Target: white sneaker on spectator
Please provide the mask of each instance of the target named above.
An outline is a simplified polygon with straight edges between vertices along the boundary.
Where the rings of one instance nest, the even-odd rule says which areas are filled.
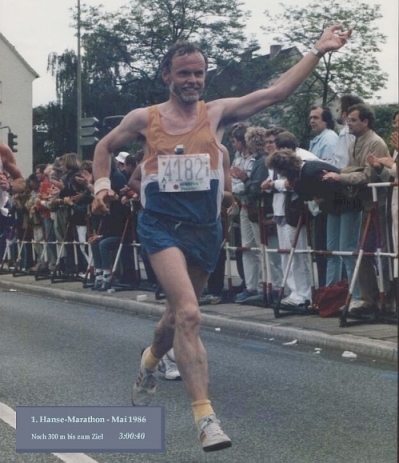
[[[158,370],[163,373],[166,380],[181,380],[181,376],[174,358],[173,347],[168,353],[164,355],[158,365]]]
[[[296,301],[292,300],[289,296],[287,297],[286,297],[281,300],[281,304],[284,305],[291,306],[295,306],[299,305]]]

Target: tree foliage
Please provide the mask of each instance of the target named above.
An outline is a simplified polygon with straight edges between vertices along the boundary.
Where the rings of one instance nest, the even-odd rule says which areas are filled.
[[[255,40],[247,38],[244,32],[249,13],[242,9],[243,3],[238,0],[229,1],[209,0],[132,0],[124,6],[113,12],[105,12],[102,6],[90,7],[82,4],[80,17],[82,52],[81,68],[82,72],[82,111],[84,117],[94,116],[102,121],[107,116],[125,114],[133,108],[146,106],[164,101],[167,97],[167,90],[161,79],[159,65],[163,56],[170,46],[179,40],[188,40],[197,43],[208,56],[211,68],[223,68],[233,61],[245,48],[257,45]],[[76,80],[77,56],[73,50],[66,50],[61,54],[50,54],[48,64],[48,69],[56,79],[57,104],[65,114],[63,120],[55,119],[65,125],[59,127],[59,140],[52,140],[53,146],[64,146],[68,151],[76,150],[76,118],[77,84]],[[74,27],[77,28],[78,14],[73,10]],[[66,140],[60,133],[65,131],[69,132]]]
[[[248,41],[244,33],[245,23],[249,13],[242,10],[243,3],[237,0],[229,2],[214,0],[131,0],[129,4],[112,13],[103,12],[100,7],[83,7],[81,22],[84,53],[84,72],[91,89],[95,92],[102,88],[116,88],[128,104],[124,111],[160,102],[167,98],[167,91],[160,77],[160,61],[171,45],[180,40],[188,40],[197,43],[208,56],[211,66],[224,66],[240,54],[246,46],[252,46],[256,41]]]
[[[380,68],[376,56],[380,49],[380,45],[386,42],[386,36],[379,31],[376,22],[381,16],[379,4],[371,6],[358,0],[349,2],[342,0],[321,0],[310,3],[305,7],[281,5],[284,9],[284,13],[272,17],[268,11],[265,12],[268,25],[263,28],[267,34],[275,34],[274,40],[279,43],[291,46],[295,45],[303,53],[308,51],[320,36],[325,28],[334,24],[341,24],[344,30],[353,27],[353,34],[347,45],[338,51],[328,53],[321,59],[314,77],[323,85],[322,104],[327,105],[338,95],[349,92],[357,94],[366,99],[373,97],[376,92],[384,87],[388,77]]]
[[[393,117],[395,113],[398,109],[397,105],[376,105],[372,107],[375,114],[375,132],[384,139],[391,151],[392,147],[390,145],[390,138],[393,131]]]

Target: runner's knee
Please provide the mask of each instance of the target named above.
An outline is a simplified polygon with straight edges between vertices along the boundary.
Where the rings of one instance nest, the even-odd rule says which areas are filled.
[[[176,326],[175,324],[176,329],[185,331],[187,332],[198,331],[201,321],[201,315],[199,310],[196,306],[192,308],[186,308],[176,313],[175,320]]]

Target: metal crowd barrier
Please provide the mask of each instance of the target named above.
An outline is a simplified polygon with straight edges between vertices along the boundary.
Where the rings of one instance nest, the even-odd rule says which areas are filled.
[[[307,215],[301,215],[298,222],[294,239],[290,249],[270,248],[268,244],[269,233],[271,224],[270,219],[264,218],[264,205],[262,199],[258,205],[258,210],[260,233],[260,246],[251,248],[230,245],[231,219],[224,213],[222,217],[225,222],[224,248],[226,252],[226,262],[225,275],[227,279],[227,292],[232,296],[234,292],[232,269],[232,254],[237,251],[248,252],[260,252],[262,273],[263,297],[261,301],[251,301],[250,304],[273,309],[275,318],[285,315],[281,312],[293,312],[299,314],[312,314],[317,313],[314,301],[315,289],[315,275],[313,258],[316,254],[344,256],[352,255],[357,257],[354,276],[349,283],[349,289],[343,312],[340,317],[340,326],[349,326],[348,318],[352,318],[356,321],[377,322],[381,321],[398,323],[398,309],[393,315],[384,313],[385,295],[382,276],[382,258],[388,258],[394,269],[390,266],[392,279],[397,283],[398,254],[391,252],[382,252],[380,236],[376,251],[372,253],[364,251],[364,243],[370,228],[371,221],[378,219],[377,202],[377,188],[398,186],[398,183],[373,183],[367,185],[372,188],[373,200],[373,208],[368,214],[366,227],[361,238],[359,249],[355,252],[316,250],[312,247],[310,224]],[[16,229],[12,229],[10,239],[6,239],[6,244],[0,265],[0,273],[12,273],[14,277],[33,273],[22,266],[23,255],[29,245],[34,261],[36,256],[35,245],[43,246],[39,261],[39,265],[35,275],[35,279],[50,278],[52,283],[75,280],[82,281],[84,287],[89,287],[93,281],[93,255],[88,241],[82,242],[75,239],[67,241],[70,223],[68,223],[64,241],[47,241],[43,230],[44,240],[38,241],[26,238],[33,229],[26,228],[21,239],[13,239]],[[372,316],[353,317],[349,313],[349,306],[358,276],[360,264],[364,256],[374,256],[377,263],[377,280],[380,296],[381,310],[376,306]],[[281,302],[293,257],[297,253],[307,253],[310,262],[311,274],[311,286],[312,300],[302,306],[284,306]],[[111,279],[114,280],[120,260],[123,246],[131,247],[133,258],[135,275],[133,285],[116,285],[116,289],[125,289],[138,288],[143,282],[146,290],[154,286],[146,284],[140,272],[140,244],[137,239],[136,230],[136,215],[131,202],[129,218],[126,222],[125,226],[112,267]],[[289,254],[288,264],[283,271],[283,282],[277,297],[271,282],[270,253]],[[60,261],[66,246],[73,246],[74,273],[64,276],[60,270]],[[79,246],[87,246],[89,253],[86,271],[83,278],[79,275],[78,266],[78,250]],[[300,230],[304,223],[307,230],[307,249],[301,250],[296,249],[297,241]],[[58,252],[54,269],[49,269],[48,250],[48,245],[55,245]],[[125,243],[125,236],[130,226],[133,238],[131,243]],[[396,307],[398,304],[398,290],[396,296]],[[377,221],[377,232],[381,233]]]
[[[228,235],[225,239],[225,243],[227,270],[228,289],[232,291],[231,253],[238,250],[246,252],[255,251],[260,252],[262,269],[263,299],[260,305],[267,308],[273,308],[276,319],[284,314],[280,311],[302,314],[312,314],[316,312],[316,307],[314,302],[315,290],[315,282],[313,258],[316,254],[328,256],[334,255],[339,256],[357,256],[354,276],[349,283],[349,289],[343,310],[339,320],[339,326],[343,327],[352,324],[366,322],[377,322],[398,323],[398,253],[390,252],[382,252],[381,247],[381,232],[378,219],[378,212],[377,189],[398,186],[397,182],[386,182],[384,183],[371,183],[367,185],[372,189],[373,201],[373,207],[368,213],[367,222],[361,238],[358,251],[353,252],[320,250],[312,249],[311,235],[309,221],[306,215],[300,216],[296,229],[294,240],[291,249],[272,249],[268,247],[266,226],[261,199],[258,210],[261,242],[259,247],[250,248],[230,246]],[[361,261],[366,255],[375,257],[377,264],[377,281],[379,292],[381,309],[375,306],[373,315],[361,315],[357,316],[349,314],[349,305],[351,301],[354,287],[358,278]],[[311,286],[312,300],[302,306],[285,306],[281,304],[283,292],[294,253],[306,253],[311,261]],[[283,281],[277,299],[273,298],[273,289],[270,279],[270,264],[269,253],[289,254],[288,266],[283,271]],[[382,258],[388,258],[391,279],[396,288],[396,310],[393,314],[385,311],[386,296],[383,281]],[[371,220],[375,221],[377,233],[377,248],[375,252],[364,252],[364,244],[370,229]],[[296,246],[300,228],[304,222],[307,228],[307,250],[297,250]],[[251,305],[259,305],[259,302],[251,302]],[[352,318],[352,322],[348,322],[348,318]]]

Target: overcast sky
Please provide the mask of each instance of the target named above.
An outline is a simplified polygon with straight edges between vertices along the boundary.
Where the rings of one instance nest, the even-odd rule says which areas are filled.
[[[0,0],[0,30],[3,34],[29,64],[40,76],[33,84],[33,106],[44,104],[55,99],[55,81],[47,72],[47,60],[49,53],[54,52],[60,54],[66,49],[76,49],[76,38],[70,25],[72,21],[70,9],[77,6],[77,0]],[[379,30],[388,36],[388,40],[378,58],[382,70],[388,73],[389,77],[387,88],[379,93],[381,103],[398,103],[398,0],[362,0],[371,5],[380,3],[383,17],[379,22]],[[246,9],[251,11],[252,15],[247,32],[256,34],[266,54],[271,41],[261,32],[260,27],[265,20],[263,13],[266,8],[274,14],[282,11],[278,3],[274,1],[266,2],[259,0],[243,0]],[[122,5],[127,4],[129,0],[81,0],[82,4],[94,5],[103,4],[107,11],[114,11]],[[311,0],[281,0],[286,5],[308,5]],[[7,64],[1,63],[1,67]]]

